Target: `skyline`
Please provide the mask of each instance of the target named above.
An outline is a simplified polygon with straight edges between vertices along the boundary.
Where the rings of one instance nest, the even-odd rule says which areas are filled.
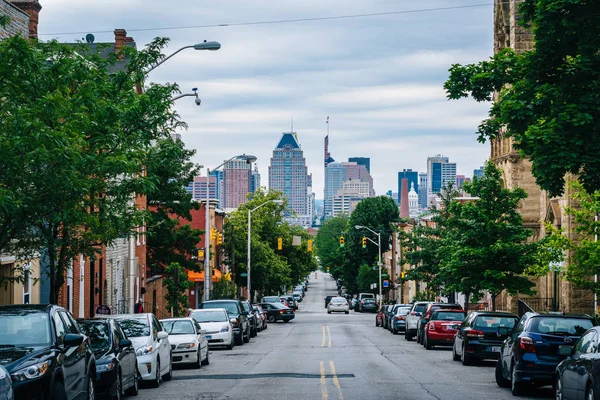
[[[443,88],[451,64],[477,62],[493,54],[493,1],[486,7],[449,9],[445,0],[429,0],[400,4],[393,0],[376,0],[366,3],[349,3],[341,0],[282,3],[269,0],[258,0],[249,4],[225,0],[202,7],[192,0],[180,0],[175,7],[158,0],[145,0],[143,8],[136,0],[106,0],[102,2],[82,2],[78,0],[43,0],[39,23],[40,39],[73,42],[86,36],[80,32],[94,33],[97,42],[112,42],[114,29],[125,28],[140,49],[158,35],[172,39],[164,53],[168,55],[182,47],[206,39],[220,41],[222,48],[214,52],[184,51],[152,72],[148,82],[178,82],[184,94],[196,86],[203,104],[198,108],[190,97],[177,101],[175,107],[190,129],[180,132],[187,147],[198,150],[193,161],[210,168],[235,155],[243,153],[257,155],[260,174],[266,178],[271,152],[281,133],[289,130],[293,118],[313,181],[313,190],[318,199],[323,197],[323,140],[327,132],[326,117],[330,117],[330,151],[335,161],[346,161],[350,157],[369,157],[376,193],[381,195],[397,186],[397,172],[407,168],[425,172],[427,156],[442,153],[457,161],[457,174],[471,175],[490,156],[489,144],[478,144],[475,133],[478,125],[486,117],[489,106],[466,99],[459,102],[447,102]],[[164,30],[154,28],[192,26],[385,12],[404,11],[408,13],[372,17],[293,23]],[[472,0],[460,0],[457,6],[479,4]],[[447,8],[413,14],[409,10]]]

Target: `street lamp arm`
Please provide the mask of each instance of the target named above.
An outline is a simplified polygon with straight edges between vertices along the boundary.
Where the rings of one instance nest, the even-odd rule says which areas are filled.
[[[197,93],[190,93],[186,94],[183,94],[172,98],[172,101],[175,101],[184,97],[198,97]]]
[[[377,232],[365,226],[357,225],[354,227],[358,230],[359,229],[365,229],[371,232],[379,237],[381,236],[380,233]]]
[[[148,73],[149,73],[180,52],[186,49],[190,48],[194,48],[194,45],[189,45],[181,48],[170,55],[166,57],[162,60],[145,72]]]

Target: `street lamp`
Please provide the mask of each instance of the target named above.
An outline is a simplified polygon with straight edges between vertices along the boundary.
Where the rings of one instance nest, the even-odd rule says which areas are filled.
[[[184,97],[195,97],[195,102],[197,106],[200,106],[201,104],[201,100],[198,95],[197,90],[198,92],[198,88],[193,88],[191,93],[182,94],[178,96],[172,98],[172,101],[175,101]]]
[[[248,209],[248,223],[247,236],[248,234],[247,243],[247,281],[248,299],[251,303],[252,298],[251,293],[251,214],[255,211],[269,203],[274,203],[279,205],[283,204],[283,200],[270,200],[258,206],[253,209]]]
[[[192,45],[185,46],[176,51],[162,60],[146,71],[147,74],[180,52],[184,50],[189,48],[193,48],[196,50],[207,50],[214,51],[219,50],[221,46],[219,42],[213,41],[207,42],[206,40],[203,42]]]
[[[359,225],[355,225],[355,229],[359,230],[362,229],[366,229],[376,235],[377,235],[378,239],[377,243],[378,249],[378,258],[379,278],[379,296],[380,306],[381,308],[382,296],[382,277],[381,270],[382,266],[381,257],[381,234],[365,226]]]
[[[217,170],[232,160],[237,159],[245,160],[249,165],[257,159],[255,156],[242,154],[237,156],[232,157],[213,169],[207,168],[206,185],[206,198],[205,231],[205,247],[204,272],[204,301],[210,300],[211,275],[210,262],[210,244],[209,240],[210,230],[210,217],[209,210],[210,206],[209,189],[210,173]]]

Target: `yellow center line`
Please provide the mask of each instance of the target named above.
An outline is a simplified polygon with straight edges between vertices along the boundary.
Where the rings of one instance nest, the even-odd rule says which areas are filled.
[[[328,399],[328,394],[326,384],[325,370],[324,361],[320,361],[320,371],[321,379],[320,377],[322,399]]]
[[[325,326],[322,326],[322,340],[321,347],[325,347],[326,337],[325,330]]]
[[[338,391],[339,399],[339,400],[343,400],[343,396],[339,380],[336,373],[335,366],[333,361],[330,361],[330,366],[333,377],[332,376],[333,382]]]
[[[332,348],[332,342],[330,330],[329,326],[326,326],[328,335],[328,347]]]

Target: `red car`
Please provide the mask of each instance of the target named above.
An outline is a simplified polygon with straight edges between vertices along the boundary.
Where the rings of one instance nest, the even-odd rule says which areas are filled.
[[[462,310],[444,309],[439,309],[441,310],[434,311],[430,319],[424,327],[423,345],[428,351],[436,345],[447,346],[452,346],[453,344],[454,337],[466,315],[466,312]]]

